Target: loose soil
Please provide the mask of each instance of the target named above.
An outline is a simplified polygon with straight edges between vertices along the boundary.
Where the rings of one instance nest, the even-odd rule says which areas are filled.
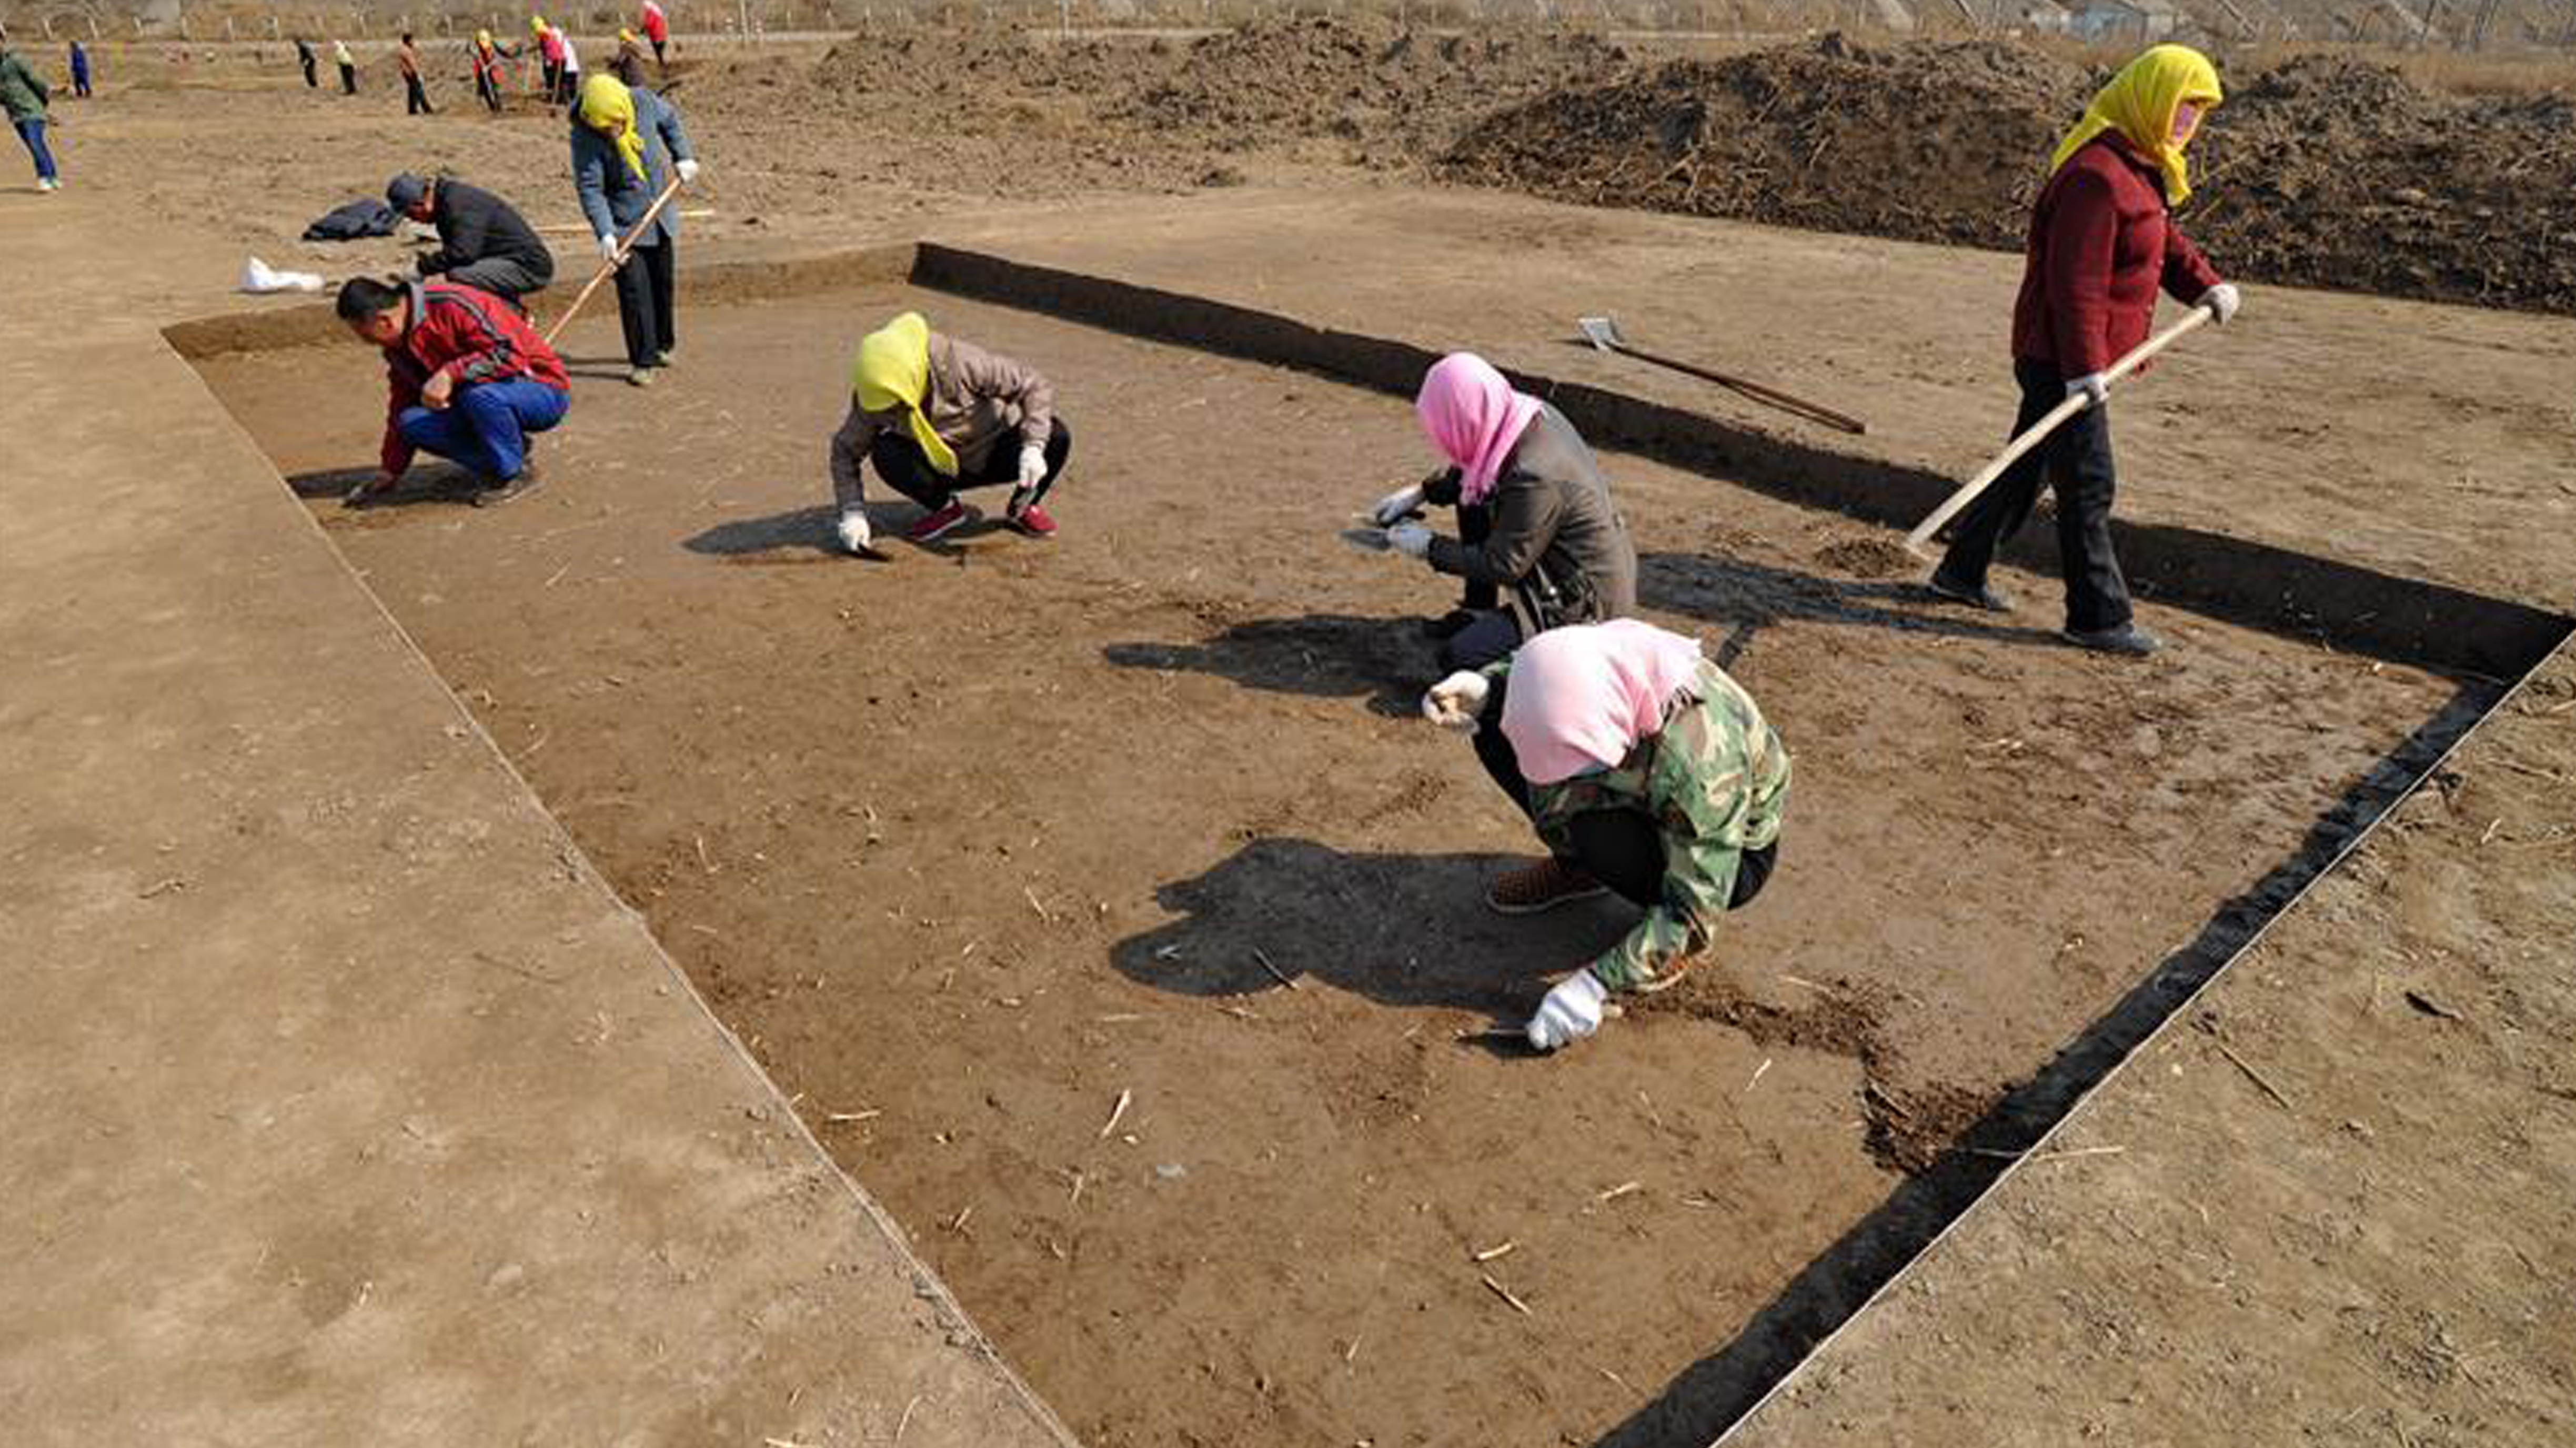
[[[678,369],[650,394],[615,385],[610,321],[576,327],[577,406],[544,450],[549,489],[497,513],[414,498],[323,524],[569,828],[1040,1391],[1094,1443],[1450,1442],[1469,1429],[1581,1441],[1616,1424],[1750,1318],[1993,1100],[2288,860],[2415,726],[2465,697],[2447,682],[2150,606],[2144,616],[2179,647],[2140,666],[2079,655],[2030,622],[1960,616],[1878,576],[1881,538],[1707,478],[1606,458],[1642,547],[1651,616],[1697,634],[1765,700],[1801,767],[1780,875],[1687,986],[1547,1061],[1478,1038],[1629,924],[1608,905],[1507,923],[1477,903],[1480,884],[1531,844],[1460,745],[1409,716],[1432,659],[1410,620],[1448,606],[1443,580],[1333,540],[1348,511],[1426,461],[1402,401],[952,299],[889,291],[687,312]],[[987,530],[871,565],[828,553],[820,459],[852,339],[901,306],[1047,369],[1081,438],[1052,544]],[[203,372],[289,477],[320,500],[369,463],[382,412],[374,359],[341,346],[214,359]]]

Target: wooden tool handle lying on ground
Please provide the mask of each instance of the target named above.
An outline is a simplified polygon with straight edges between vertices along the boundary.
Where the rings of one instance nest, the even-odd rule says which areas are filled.
[[[1907,536],[1904,545],[1918,556],[1926,556],[1925,545],[1947,522],[1981,495],[1995,480],[2059,426],[2092,404],[2090,393],[2075,392],[2015,438],[1988,465],[1942,503]],[[2120,358],[2104,374],[2105,386],[2119,382],[2152,357],[2215,316],[2209,307],[2195,307],[2183,318]]]
[[[1866,435],[1866,425],[1861,420],[1770,387],[1676,359],[1642,351],[1622,343],[1618,349],[1639,359],[1677,371],[1726,388],[1759,402],[1849,434]]]
[[[627,259],[636,242],[652,225],[680,188],[681,182],[676,172],[638,223],[621,241],[613,257],[604,261],[600,269],[577,296],[572,304],[546,331],[543,339],[551,346],[594,293]]]

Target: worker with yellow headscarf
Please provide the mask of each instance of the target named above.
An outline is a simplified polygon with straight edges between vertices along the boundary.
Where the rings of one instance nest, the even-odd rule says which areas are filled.
[[[571,125],[572,172],[578,197],[604,259],[619,264],[615,282],[633,386],[650,386],[656,369],[668,366],[675,346],[674,285],[678,205],[665,205],[647,226],[643,222],[675,173],[680,184],[694,182],[700,168],[676,107],[649,88],[628,86],[601,73],[584,80]]]
[[[851,553],[867,553],[873,536],[863,494],[861,462],[871,463],[882,480],[926,511],[905,530],[908,541],[928,544],[977,516],[956,494],[963,488],[1009,483],[1014,489],[1004,514],[1008,525],[1031,537],[1050,537],[1058,527],[1041,503],[1070,457],[1071,432],[1055,411],[1054,386],[1033,367],[933,331],[920,313],[906,312],[863,339],[851,372],[851,405],[830,446],[829,467],[839,508],[838,537]]]
[[[2043,480],[2054,487],[2069,642],[2098,651],[2143,656],[2159,647],[2155,637],[2136,625],[2108,527],[2117,482],[2106,410],[2108,369],[2149,335],[2159,289],[2227,323],[2241,302],[2168,214],[2190,193],[2185,147],[2223,95],[2214,65],[2197,51],[2171,43],[2146,50],[2109,81],[2058,147],[2034,208],[2014,322],[2013,355],[2022,397],[2015,435],[2075,394],[2091,402],[2000,477],[1964,514],[1929,587],[1941,598],[2001,613],[2010,605],[1985,582],[1993,553],[2030,516]]]
[[[488,29],[479,29],[474,36],[471,66],[478,95],[492,113],[498,114],[503,109],[502,86],[502,67],[503,53]]]

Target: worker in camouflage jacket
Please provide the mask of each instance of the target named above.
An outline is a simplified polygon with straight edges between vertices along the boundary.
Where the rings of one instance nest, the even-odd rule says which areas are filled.
[[[1791,782],[1790,754],[1749,693],[1701,653],[1697,642],[1632,619],[1552,629],[1484,670],[1455,672],[1424,697],[1423,712],[1436,722],[1471,733],[1487,771],[1528,814],[1550,852],[1548,860],[1503,876],[1488,892],[1488,904],[1504,914],[1527,914],[1614,890],[1646,912],[1621,941],[1550,991],[1526,1031],[1533,1046],[1550,1051],[1596,1032],[1611,994],[1662,990],[1710,945],[1719,917],[1752,901],[1772,873]]]

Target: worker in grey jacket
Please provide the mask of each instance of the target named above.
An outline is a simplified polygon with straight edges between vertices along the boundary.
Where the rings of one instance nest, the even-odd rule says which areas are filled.
[[[1452,466],[1381,500],[1371,511],[1389,547],[1467,581],[1467,608],[1447,622],[1440,658],[1443,670],[1474,670],[1507,656],[1525,639],[1562,624],[1599,622],[1631,615],[1636,607],[1637,561],[1632,540],[1593,455],[1569,420],[1551,406],[1511,388],[1500,372],[1472,353],[1445,356],[1427,375],[1416,404],[1419,420]],[[1425,503],[1457,507],[1461,537],[1442,538],[1416,519]]]
[[[583,80],[571,127],[571,158],[576,191],[604,259],[617,259],[621,239],[638,227],[675,172],[680,183],[693,182],[699,167],[677,109],[651,89],[627,86],[612,76],[598,73]],[[615,280],[633,386],[649,386],[656,368],[667,366],[675,346],[674,285],[678,207],[665,206],[648,229],[636,236]]]
[[[838,537],[853,554],[868,551],[873,533],[864,506],[861,462],[872,464],[881,479],[927,511],[907,529],[907,540],[927,544],[970,520],[975,514],[955,495],[963,488],[1010,483],[1014,489],[1005,513],[1009,524],[1027,536],[1046,538],[1058,527],[1041,502],[1064,469],[1072,443],[1071,432],[1055,411],[1054,386],[1034,368],[931,330],[922,314],[908,311],[862,340],[850,379],[851,406],[830,444],[829,467],[839,508]]]
[[[439,249],[418,259],[420,276],[439,276],[501,297],[525,311],[524,297],[552,282],[554,264],[549,250],[521,214],[494,194],[449,176],[426,178],[406,173],[393,178],[385,191],[389,205],[410,219],[435,226],[441,243]]]

